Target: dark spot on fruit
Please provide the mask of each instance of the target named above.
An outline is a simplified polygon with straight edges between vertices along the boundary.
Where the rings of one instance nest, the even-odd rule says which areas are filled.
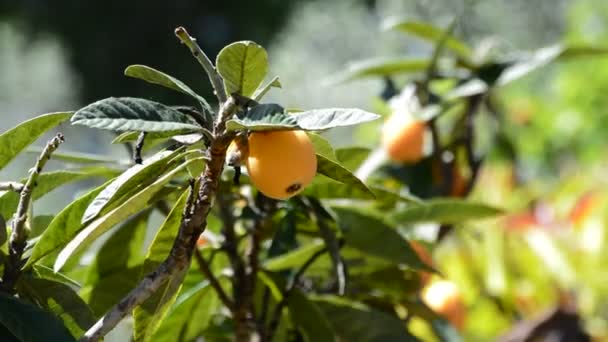
[[[292,194],[296,192],[302,188],[302,184],[300,183],[295,183],[291,185],[286,189],[286,191],[288,194]]]

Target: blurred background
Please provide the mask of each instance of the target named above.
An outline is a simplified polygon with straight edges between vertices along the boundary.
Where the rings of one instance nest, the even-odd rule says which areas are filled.
[[[109,95],[142,97],[171,104],[184,104],[188,97],[123,76],[124,69],[130,64],[144,64],[178,77],[208,99],[213,99],[206,75],[173,35],[174,27],[185,26],[212,59],[223,46],[237,40],[254,40],[269,50],[271,75],[279,75],[284,89],[274,89],[265,100],[296,108],[357,107],[374,111],[374,102],[385,86],[380,78],[334,84],[327,81],[352,61],[376,57],[429,56],[432,45],[396,32],[382,32],[379,23],[388,16],[399,15],[445,27],[456,13],[460,15],[455,35],[474,46],[490,43],[498,55],[534,49],[559,42],[608,45],[608,3],[604,0],[355,0],[163,1],[80,1],[0,0],[0,133],[20,122],[46,112],[73,110]],[[503,128],[517,158],[504,158],[500,150],[492,151],[471,197],[509,209],[508,218],[471,226],[431,252],[440,270],[460,286],[469,313],[464,335],[473,340],[485,340],[504,334],[513,323],[523,318],[534,318],[574,292],[586,329],[599,338],[608,338],[608,272],[604,244],[606,238],[606,185],[608,130],[608,59],[599,57],[549,65],[500,90],[499,102],[506,118]],[[66,126],[59,128],[67,135],[64,150],[103,154],[120,160],[131,157],[123,146],[110,145],[113,136],[96,130]],[[377,146],[379,139],[379,125],[360,132],[337,130],[328,135],[335,145]],[[64,194],[54,194],[39,203],[38,211],[55,212],[71,200],[86,182],[65,189]],[[2,181],[22,178],[35,158],[35,154],[18,159],[0,173]]]

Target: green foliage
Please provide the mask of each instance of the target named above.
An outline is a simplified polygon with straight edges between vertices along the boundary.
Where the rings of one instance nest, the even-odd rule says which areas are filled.
[[[75,339],[57,317],[49,312],[31,304],[26,303],[4,294],[0,294],[0,305],[3,309],[0,312],[0,323],[6,330],[0,331],[2,339],[11,340],[16,337],[19,341],[31,342],[40,341],[76,341]],[[5,335],[10,332],[10,336]]]
[[[142,99],[124,97],[126,98],[109,98],[95,102],[79,110],[72,116],[71,120],[72,124],[79,125],[83,125],[88,127],[118,131],[131,131],[158,132],[180,130],[187,130],[196,131],[202,129],[193,118],[177,110],[170,107],[153,101]]]
[[[223,79],[227,95],[235,93],[248,97],[252,95],[263,81],[266,75],[268,68],[268,55],[264,48],[252,41],[243,41],[233,43],[225,47],[218,53],[216,63],[217,70]]]
[[[28,146],[38,139],[41,135],[65,121],[72,116],[72,112],[61,112],[42,115],[24,122],[21,124],[5,132],[0,135],[0,169],[2,169],[22,151]]]

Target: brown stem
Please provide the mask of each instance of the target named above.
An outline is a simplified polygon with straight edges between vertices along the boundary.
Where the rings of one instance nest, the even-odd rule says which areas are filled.
[[[37,184],[37,180],[39,175],[54,151],[55,151],[64,140],[64,136],[59,132],[54,138],[49,141],[39,157],[34,167],[30,170],[30,174],[26,182],[21,189],[17,210],[14,216],[9,244],[9,257],[5,267],[3,278],[0,289],[13,293],[15,285],[20,275],[21,261],[29,233],[29,229],[26,224],[31,219],[28,214],[31,204],[33,191]]]
[[[222,112],[214,127],[214,139],[209,148],[209,160],[202,175],[198,179],[200,189],[192,206],[185,209],[178,235],[175,240],[169,255],[161,265],[153,272],[149,274],[125,297],[86,332],[80,341],[98,341],[110,331],[127,315],[137,306],[149,298],[165,281],[178,272],[182,271],[190,265],[192,254],[199,236],[206,227],[206,219],[212,207],[224,166],[227,147],[233,138],[234,134],[225,132],[225,121],[237,111],[237,103],[230,97],[222,106]]]
[[[196,260],[200,270],[207,279],[216,292],[218,296],[222,302],[231,312],[234,311],[234,304],[228,296],[222,287],[218,280],[214,275],[210,267],[209,262],[206,261],[198,249],[194,249],[194,256]]]

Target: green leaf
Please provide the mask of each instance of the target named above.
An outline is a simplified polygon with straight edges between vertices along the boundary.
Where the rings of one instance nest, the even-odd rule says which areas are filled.
[[[490,218],[502,214],[503,211],[494,207],[479,203],[456,199],[433,199],[423,203],[411,206],[396,212],[390,217],[391,221],[401,224],[406,224],[420,222],[457,223],[468,220]]]
[[[49,226],[50,222],[54,219],[54,215],[38,215],[40,216],[35,216],[32,221],[30,234],[29,234],[28,238],[34,238],[38,236],[43,233],[45,229]]]
[[[268,260],[264,264],[264,269],[271,271],[277,271],[289,269],[301,266],[311,257],[316,253],[324,249],[325,245],[322,241],[318,240],[308,244],[293,251]]]
[[[276,104],[260,104],[250,109],[241,117],[233,119],[227,121],[226,127],[228,131],[233,131],[243,129],[247,129],[252,131],[299,129],[299,127],[294,116],[287,113],[284,108]]]
[[[308,132],[307,134],[311,141],[314,147],[316,154],[321,156],[334,162],[339,163],[338,159],[333,148],[329,142],[329,141],[324,138],[320,135],[314,133]]]
[[[408,243],[398,232],[386,223],[379,217],[353,208],[343,207],[331,207],[338,217],[338,223],[343,232],[344,237],[348,246],[355,248],[365,253],[394,263],[403,264],[416,269],[428,269]]]
[[[88,127],[118,131],[135,131],[150,132],[171,131],[183,129],[186,130],[197,130],[202,129],[193,118],[175,109],[160,103],[139,98],[133,98],[127,97],[117,98],[111,97],[93,103],[79,110],[72,116],[71,120],[72,124],[79,125],[83,125]]]
[[[151,140],[166,140],[175,136],[187,134],[194,132],[196,130],[188,129],[177,129],[179,130],[156,132],[147,132],[146,134],[145,141],[148,142]],[[134,142],[138,139],[141,132],[137,131],[128,131],[118,135],[111,143],[116,144],[130,142]],[[146,144],[143,145],[146,146]]]
[[[153,336],[152,341],[170,341],[174,340],[183,341],[187,341],[194,340],[196,336],[192,336],[193,332],[202,331],[209,325],[214,314],[221,304],[216,294],[207,281],[205,281],[198,286],[190,290],[179,297],[169,313]]]
[[[160,85],[188,95],[194,98],[205,108],[209,111],[212,111],[211,107],[206,100],[195,92],[183,82],[174,77],[153,68],[143,65],[130,65],[125,69],[124,74],[127,76],[143,80],[150,83]]]
[[[602,57],[608,55],[608,47],[604,46],[580,45],[573,45],[571,46],[566,46],[563,50],[559,57],[560,60],[569,60],[570,58],[593,57]]]
[[[170,280],[159,288],[155,294],[140,305],[135,308],[133,313],[134,319],[134,337],[135,341],[150,341],[153,335],[160,325],[167,312],[177,297],[177,293],[186,274],[187,267],[178,274],[173,275]],[[189,193],[185,191],[170,212],[155,237],[148,250],[143,269],[144,273],[150,272],[157,268],[170,252],[174,241],[178,233],[182,220],[183,213]]]
[[[4,168],[12,160],[24,149],[38,139],[41,135],[70,118],[73,112],[60,112],[56,113],[45,114],[26,121],[13,128],[8,130],[0,135],[0,169]]]
[[[415,21],[405,20],[397,18],[389,18],[382,25],[385,30],[395,30],[407,33],[428,41],[435,43],[439,42],[445,34],[445,30],[434,26],[428,23]],[[450,35],[445,42],[445,47],[451,50],[462,57],[468,58],[472,52],[470,47],[464,42]]]
[[[367,159],[371,152],[371,150],[367,148],[363,147],[347,147],[343,148],[339,148],[334,151],[341,165],[351,171],[354,171]]]
[[[49,312],[35,306],[25,303],[14,298],[0,293],[0,306],[3,310],[0,310],[0,324],[9,330],[11,334],[21,341],[26,342],[53,341],[76,341],[67,328],[63,325],[59,319]]]
[[[309,342],[332,342],[336,340],[334,332],[328,320],[318,306],[307,298],[300,290],[294,289],[287,298],[288,307],[291,318],[294,324],[300,331],[304,337],[304,341]]]
[[[89,203],[110,183],[108,182],[80,197],[71,203],[58,214],[54,218],[40,237],[39,241],[35,244],[31,254],[24,268],[25,269],[31,266],[44,257],[62,247],[66,244],[82,229],[81,218]]]
[[[316,109],[293,114],[296,119],[298,126],[305,130],[323,130],[336,127],[350,126],[372,121],[381,117],[379,115],[354,108],[327,108],[325,109]]]
[[[312,301],[321,311],[327,319],[337,336],[337,340],[344,341],[372,342],[413,341],[418,341],[415,337],[409,334],[404,323],[397,317],[381,311],[373,309],[360,303],[350,301],[332,296],[313,297]]]
[[[320,155],[317,155],[317,173],[345,184],[356,188],[358,191],[368,193],[371,198],[375,198],[374,193],[358,178],[352,173],[348,170],[336,162],[330,160]]]
[[[244,96],[249,97],[255,92],[266,76],[268,65],[268,56],[266,50],[261,46],[251,41],[240,41],[231,44],[225,47],[218,53],[216,61],[216,67],[218,72],[223,78],[227,94],[237,93]]]
[[[102,167],[92,168],[77,170],[61,170],[43,173],[38,176],[37,185],[33,190],[32,199],[36,200],[59,187],[69,183],[74,182],[93,177],[111,178],[118,171]],[[15,192],[5,191],[0,191],[0,214],[6,217],[10,217],[16,211],[19,200],[19,194]],[[26,178],[21,181],[25,182]]]
[[[552,62],[557,59],[564,50],[563,45],[554,45],[539,49],[528,55],[523,56],[516,61],[512,63],[503,70],[496,82],[497,85],[501,86],[523,77],[531,72]]]
[[[146,231],[151,210],[144,210],[131,218],[118,228],[102,246],[97,253],[95,260],[89,268],[86,283],[89,284],[95,284],[101,279],[114,273],[123,272],[127,269],[139,265],[143,262],[143,248]]]
[[[29,297],[34,298],[39,305],[57,315],[64,323],[74,337],[79,337],[93,325],[96,320],[91,310],[88,306],[71,287],[63,283],[47,279],[29,277],[21,278],[19,285],[20,290],[26,293]]]
[[[383,58],[375,58],[349,63],[347,67],[346,71],[339,73],[328,80],[328,84],[334,84],[362,78],[373,77],[392,76],[400,74],[423,72],[428,68],[430,62],[426,59],[410,58],[395,58],[391,59]]]
[[[320,109],[300,112],[293,114],[287,113],[284,108],[276,104],[260,104],[247,111],[244,116],[227,121],[227,130],[232,131],[244,129],[252,131],[277,130],[284,130],[295,129],[311,131],[323,130],[335,127],[354,125],[375,120],[380,117],[378,115],[361,110],[352,108],[334,108]]]
[[[167,183],[183,170],[191,163],[198,160],[194,159],[181,164],[169,172],[147,187],[128,198],[116,208],[104,215],[94,220],[83,228],[78,230],[77,235],[71,235],[66,237],[71,240],[63,249],[59,254],[53,267],[57,271],[63,267],[69,257],[80,251],[91,242],[114,226],[116,224],[123,221],[131,215],[145,208],[151,204],[150,202],[156,193],[160,191]]]
[[[80,294],[83,299],[90,307],[96,316],[100,316],[104,314],[138,284],[140,278],[141,264],[139,266],[128,268],[121,271],[112,273],[100,279],[96,283],[83,287]]]
[[[282,84],[281,84],[278,76],[275,76],[272,80],[262,87],[259,87],[253,95],[252,98],[255,101],[259,102],[263,97],[272,87],[281,88],[282,88]]]
[[[74,280],[61,273],[56,273],[50,268],[46,266],[42,265],[33,265],[32,270],[33,274],[38,278],[51,280],[65,284],[73,288],[80,288],[81,284]]]
[[[111,182],[91,203],[85,212],[82,218],[82,223],[85,223],[97,217],[101,214],[106,212],[113,207],[112,204],[135,192],[139,189],[144,188],[156,180],[162,173],[176,165],[179,161],[178,155],[182,153],[184,149],[177,149],[173,151],[160,151],[153,156],[147,159],[141,164],[136,164],[125,171]]]
[[[65,162],[71,163],[90,164],[100,164],[104,163],[107,164],[109,163],[113,164],[124,165],[128,164],[128,161],[122,160],[118,160],[114,157],[87,153],[77,152],[65,152],[55,151],[52,156],[53,160],[59,160]],[[27,150],[27,154],[34,154],[38,156],[42,153],[42,148],[32,148]]]

